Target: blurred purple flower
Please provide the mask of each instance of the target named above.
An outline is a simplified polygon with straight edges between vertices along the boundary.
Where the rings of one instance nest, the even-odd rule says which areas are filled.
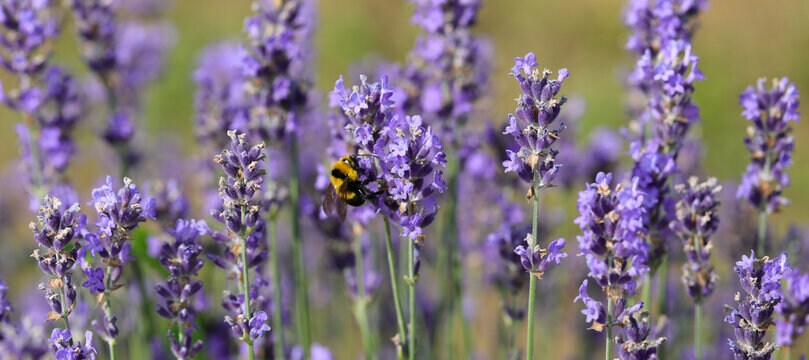
[[[180,220],[188,217],[190,210],[190,205],[188,200],[184,195],[177,180],[173,179],[169,179],[165,181],[161,180],[151,181],[145,184],[146,192],[148,195],[155,198],[155,217],[161,224],[164,230],[169,230]]]
[[[308,45],[313,25],[312,3],[302,0],[275,2],[258,0],[254,2],[254,15],[246,19],[244,28],[248,39],[248,44],[243,52],[243,74],[249,80],[247,90],[252,99],[251,117],[260,125],[261,139],[267,141],[273,139],[283,139],[287,134],[299,132],[301,116],[309,102],[308,90],[311,86],[312,76],[309,64]]]
[[[740,95],[740,103],[743,108],[742,115],[753,124],[748,127],[745,142],[750,153],[750,163],[742,177],[736,196],[745,199],[760,212],[772,213],[777,211],[784,205],[788,204],[788,200],[782,196],[783,189],[789,185],[790,179],[786,171],[791,164],[794,138],[791,133],[790,121],[798,122],[799,93],[795,85],[785,77],[773,80],[771,89],[765,88],[766,79],[759,79],[755,87],[750,86]]]
[[[713,245],[712,237],[717,231],[719,227],[719,195],[722,190],[722,186],[718,185],[715,177],[699,184],[697,177],[691,177],[686,184],[680,184],[675,188],[680,197],[676,206],[676,222],[672,222],[670,226],[683,242],[687,262],[683,266],[683,273],[682,280],[688,294],[696,303],[700,303],[713,293],[717,277],[710,262]]]
[[[694,31],[697,27],[696,18],[708,5],[706,0],[665,0],[654,2],[643,0],[630,0],[624,13],[625,22],[632,32],[625,46],[639,55],[643,55],[647,50],[654,55],[658,52],[660,45],[668,41],[675,40],[690,41]]]
[[[785,275],[786,290],[782,300],[775,308],[779,316],[775,319],[776,329],[776,341],[779,346],[792,346],[797,339],[804,333],[807,323],[809,323],[809,274],[802,274],[794,270]]]
[[[407,96],[401,103],[405,112],[422,114],[429,123],[436,125],[436,131],[445,143],[456,148],[463,145],[455,142],[465,140],[452,134],[464,126],[469,117],[473,116],[473,106],[484,92],[484,86],[487,82],[491,60],[491,49],[489,44],[471,33],[471,27],[475,24],[481,4],[479,0],[464,1],[452,0],[411,0],[416,6],[411,22],[420,25],[424,31],[417,39],[406,63],[396,76]]]
[[[56,10],[51,0],[4,0],[0,5],[0,31],[2,38],[0,45],[4,50],[0,56],[0,62],[7,71],[21,76],[30,77],[35,76],[44,70],[50,57],[50,48],[45,45],[58,34],[59,30]]]
[[[159,315],[171,321],[170,332],[171,349],[177,359],[191,359],[202,349],[202,340],[192,341],[193,333],[196,328],[195,322],[196,308],[194,307],[196,295],[202,290],[203,282],[195,279],[205,263],[201,257],[202,249],[199,238],[210,233],[209,227],[202,221],[190,220],[178,220],[176,224],[169,232],[174,237],[172,242],[163,243],[159,257],[160,264],[170,273],[165,284],[160,284],[155,287],[156,292],[163,299],[156,305],[156,310]],[[178,331],[174,333],[174,324],[178,325]]]

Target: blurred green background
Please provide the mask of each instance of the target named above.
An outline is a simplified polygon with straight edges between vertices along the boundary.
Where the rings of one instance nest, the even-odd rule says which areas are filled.
[[[564,1],[512,0],[485,0],[476,32],[490,39],[494,50],[494,64],[485,109],[489,118],[501,122],[513,108],[518,89],[507,74],[514,57],[533,50],[541,65],[553,69],[567,67],[573,75],[565,83],[564,94],[581,96],[587,103],[580,134],[583,140],[592,128],[602,124],[617,128],[625,125],[623,75],[633,66],[634,58],[623,48],[628,32],[622,21],[623,1],[568,0]],[[747,152],[742,142],[747,123],[739,114],[738,94],[759,77],[787,76],[796,83],[803,94],[809,94],[809,67],[806,60],[809,48],[809,0],[781,0],[768,2],[749,0],[714,0],[700,18],[701,27],[694,38],[694,52],[700,56],[700,66],[708,79],[697,84],[695,100],[702,110],[702,123],[693,129],[704,138],[706,173],[722,180],[737,180],[747,163]],[[193,108],[194,87],[191,77],[199,51],[212,42],[241,39],[243,18],[251,12],[249,0],[178,0],[168,13],[177,28],[177,43],[170,56],[164,76],[152,86],[148,93],[146,123],[138,126],[148,144],[160,139],[176,139],[182,156],[192,156],[194,151]],[[316,56],[316,85],[325,96],[340,74],[346,74],[353,63],[374,54],[389,61],[403,61],[420,29],[410,23],[413,6],[405,0],[319,0],[315,38]],[[802,144],[809,139],[809,129],[805,121],[796,126],[796,147],[792,172],[793,184],[785,193],[794,202],[783,213],[772,217],[781,233],[790,222],[803,222],[809,205],[809,193],[801,187],[809,180],[809,148]],[[83,196],[105,174],[114,170],[97,161],[99,153],[109,150],[94,135],[101,124],[85,122],[79,125],[80,153],[68,171]],[[19,119],[16,114],[1,109],[0,168],[10,169],[18,155],[14,125]],[[86,73],[77,52],[72,27],[68,26],[57,47],[55,61],[79,73]],[[12,239],[4,239],[4,250],[11,244],[28,249],[20,253],[30,253],[30,234],[25,228],[28,213],[16,214],[26,221],[16,222],[20,229]],[[481,314],[480,322],[491,324],[497,316],[493,308],[492,314]],[[3,264],[2,270],[14,269],[12,264]],[[93,121],[101,120],[96,113]],[[343,345],[356,350],[355,345]]]

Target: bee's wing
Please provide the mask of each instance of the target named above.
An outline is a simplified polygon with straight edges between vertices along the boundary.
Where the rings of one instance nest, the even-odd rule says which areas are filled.
[[[346,217],[347,211],[347,203],[345,200],[338,198],[336,202],[336,207],[338,215],[341,221],[344,221]]]
[[[325,193],[324,199],[322,205],[323,211],[328,215],[334,214],[335,209],[335,203],[338,202],[337,200],[335,188],[330,184]]]

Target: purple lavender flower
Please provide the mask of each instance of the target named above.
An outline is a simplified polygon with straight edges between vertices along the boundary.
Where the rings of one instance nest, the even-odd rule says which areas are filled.
[[[195,111],[197,140],[205,147],[206,152],[213,156],[213,152],[226,146],[229,140],[224,134],[229,130],[237,130],[244,133],[250,132],[250,103],[245,92],[246,81],[242,72],[242,57],[240,45],[236,43],[224,42],[206,47],[198,57],[197,66],[193,74],[193,79],[197,86],[194,103]],[[209,163],[208,157],[205,162]]]
[[[627,42],[626,47],[640,55],[649,52],[654,56],[659,50],[661,45],[668,41],[675,40],[690,41],[696,28],[696,18],[700,12],[707,8],[707,0],[666,0],[654,2],[643,0],[630,0],[624,14],[626,24],[632,31],[631,35]]]
[[[71,5],[81,45],[81,53],[91,70],[100,74],[104,78],[116,67],[115,46],[115,37],[117,26],[115,15],[116,6],[118,2],[97,0],[72,0]]]
[[[545,271],[554,261],[557,265],[561,263],[561,259],[568,257],[562,250],[566,244],[565,239],[559,238],[550,243],[547,249],[542,249],[537,241],[526,239],[524,245],[519,245],[514,249],[514,253],[520,256],[522,267],[533,275],[541,278]],[[532,249],[529,244],[536,244]],[[528,237],[532,237],[529,233]]]
[[[652,329],[649,323],[649,313],[638,310],[630,313],[628,310],[624,317],[619,317],[624,329],[624,334],[616,339],[618,346],[618,354],[620,359],[627,360],[656,360],[659,347],[668,339],[663,337],[654,339]],[[634,308],[629,309],[634,311]]]
[[[258,1],[254,2],[255,15],[246,20],[245,27],[249,45],[244,54],[243,65],[244,76],[250,79],[247,89],[253,100],[252,117],[261,127],[262,139],[281,139],[286,135],[298,131],[300,118],[308,102],[308,91],[311,81],[308,64],[307,45],[312,27],[309,3],[301,0],[274,2]]]
[[[375,144],[377,148],[384,146],[376,151],[381,158],[381,166],[388,189],[387,193],[385,214],[394,222],[398,223],[402,228],[402,235],[418,243],[423,237],[423,229],[433,221],[439,208],[436,197],[447,188],[442,177],[442,170],[446,165],[446,156],[442,149],[441,140],[433,133],[432,128],[423,124],[421,117],[416,115],[403,118],[397,116],[392,118],[382,130],[383,138]]]
[[[762,78],[758,80],[756,87],[750,86],[740,95],[740,102],[743,108],[742,115],[753,124],[748,127],[745,142],[751,154],[751,161],[742,177],[742,180],[737,192],[737,197],[746,199],[750,204],[761,212],[771,213],[777,211],[784,205],[788,204],[788,200],[782,195],[783,189],[789,185],[789,176],[786,171],[791,164],[794,138],[791,134],[790,121],[798,121],[799,94],[795,85],[786,78],[774,79],[770,89],[765,88],[766,80]]]
[[[88,203],[96,209],[98,216],[95,223],[96,231],[85,233],[79,258],[83,259],[88,252],[93,259],[101,263],[96,266],[91,262],[83,261],[82,266],[89,280],[82,285],[91,289],[91,292],[103,292],[102,300],[103,322],[93,321],[93,325],[102,338],[112,345],[119,333],[117,322],[110,305],[110,292],[123,286],[117,283],[121,278],[125,264],[130,261],[130,233],[141,223],[154,218],[155,199],[145,199],[135,184],[128,178],[124,178],[122,187],[116,192],[113,186],[112,177],[108,176],[104,185],[94,189],[92,193],[93,200]]]
[[[201,257],[202,247],[199,243],[199,238],[209,233],[209,229],[203,221],[189,220],[178,220],[171,232],[175,241],[163,243],[158,260],[169,273],[167,282],[156,286],[156,292],[162,298],[162,302],[157,304],[156,309],[158,314],[171,321],[169,337],[171,341],[171,350],[177,359],[191,359],[202,349],[202,340],[192,341],[195,328],[195,298],[202,288],[203,282],[195,279],[205,263]],[[178,331],[174,332],[174,324],[178,325]]]
[[[797,339],[804,333],[807,323],[809,323],[809,274],[802,274],[797,271],[792,271],[785,275],[786,285],[787,290],[784,292],[782,300],[776,307],[776,311],[779,316],[775,319],[776,329],[776,341],[779,346],[792,346]]]
[[[55,10],[51,1],[17,0],[4,0],[0,5],[0,31],[2,38],[0,45],[4,50],[0,56],[0,63],[9,72],[26,77],[33,77],[42,72],[47,66],[47,62],[50,57],[50,51],[46,44],[58,34],[59,30]],[[23,98],[27,89],[17,95]]]
[[[265,328],[266,316],[263,311],[252,312],[251,309],[260,309],[251,301],[250,270],[258,268],[266,259],[268,254],[263,241],[264,224],[262,220],[263,206],[261,202],[261,189],[265,179],[266,171],[262,163],[266,157],[264,143],[252,146],[246,141],[246,135],[232,130],[227,133],[231,140],[230,148],[222,150],[214,159],[222,168],[226,176],[219,179],[219,192],[222,203],[221,211],[214,211],[212,216],[227,227],[228,235],[216,232],[211,235],[226,248],[222,256],[207,254],[210,260],[239,279],[242,293],[236,294],[226,292],[222,304],[228,313],[225,318],[235,337],[247,343],[251,352],[253,341],[269,329]]]
[[[54,328],[50,338],[50,343],[49,348],[53,354],[56,360],[94,360],[98,352],[93,346],[92,342],[93,338],[92,332],[88,331],[85,332],[85,342],[84,344],[73,341],[70,329],[64,329]]]
[[[8,301],[7,296],[8,287],[1,277],[0,279],[0,324],[5,323],[9,323],[10,318],[10,314],[13,310],[12,304]],[[2,342],[4,338],[3,334],[0,330],[0,342]]]
[[[187,218],[189,214],[189,202],[183,194],[176,179],[170,179],[166,181],[159,180],[146,183],[147,193],[155,198],[155,217],[161,224],[165,230],[171,229],[181,219]]]
[[[429,0],[410,0],[417,5],[411,21],[423,27],[424,32],[417,40],[399,77],[408,96],[402,103],[406,112],[422,114],[428,122],[440,125],[438,130],[445,143],[453,142],[452,146],[461,146],[454,143],[457,139],[452,132],[463,126],[472,113],[474,104],[483,92],[483,84],[487,83],[491,54],[489,45],[471,33],[470,28],[475,24],[481,3],[479,0],[466,1],[450,0],[433,1]]]
[[[705,79],[698,67],[698,57],[691,52],[691,44],[683,41],[670,41],[665,43],[655,58],[647,51],[638,61],[638,65],[631,78],[636,82],[643,84],[642,88],[648,96],[648,118],[653,119],[654,139],[660,143],[666,153],[677,153],[683,142],[690,126],[699,121],[699,109],[692,101],[694,90],[694,82]]]
[[[552,148],[565,126],[563,123],[551,128],[567,99],[566,97],[556,98],[564,79],[568,77],[568,69],[560,69],[556,80],[549,79],[551,72],[547,70],[540,72],[534,53],[529,53],[523,58],[515,58],[515,64],[510,74],[516,78],[523,93],[517,99],[518,106],[514,114],[509,114],[509,124],[505,129],[504,133],[512,136],[519,146],[519,152],[507,151],[508,160],[503,162],[507,172],[516,172],[522,180],[537,188],[549,187],[561,166],[555,159],[558,152]]]
[[[728,339],[729,346],[737,360],[752,359],[762,360],[770,359],[772,354],[776,349],[776,345],[765,340],[767,330],[774,325],[774,315],[776,307],[782,302],[784,296],[780,281],[792,271],[789,264],[785,253],[773,259],[766,257],[759,259],[755,258],[755,254],[752,250],[750,257],[743,255],[741,260],[737,262],[734,270],[740,279],[744,295],[736,294],[737,307],[729,307],[730,313],[725,318],[725,322],[731,325],[735,331],[735,340]]]
[[[719,201],[718,196],[722,189],[715,179],[711,178],[699,184],[697,177],[691,177],[686,184],[680,184],[675,188],[681,197],[676,206],[676,222],[671,223],[671,227],[683,242],[687,261],[683,266],[683,273],[682,280],[688,294],[696,303],[700,303],[713,293],[715,283],[717,278],[710,260],[713,244],[711,238],[719,228]]]
[[[10,108],[23,114],[28,128],[17,125],[22,156],[22,165],[32,198],[32,211],[36,209],[43,196],[55,188],[63,186],[64,180],[62,175],[75,148],[70,136],[73,128],[81,112],[81,103],[74,80],[60,68],[49,65],[50,49],[49,43],[59,32],[55,9],[52,1],[8,0],[0,3],[0,47],[3,51],[0,55],[0,62],[16,79],[16,85],[10,86],[12,82],[6,82],[0,89],[0,101]]]
[[[626,293],[632,296],[637,286],[637,279],[648,271],[645,261],[649,252],[648,244],[644,241],[645,231],[643,219],[645,215],[644,200],[645,194],[638,188],[638,179],[633,179],[632,187],[624,187],[621,183],[612,188],[612,174],[599,173],[596,177],[596,182],[587,185],[585,190],[579,193],[578,204],[579,217],[575,221],[584,233],[578,237],[580,251],[585,257],[589,270],[589,276],[593,278],[599,286],[604,287],[609,296],[615,299],[622,297]]]
[[[44,291],[50,310],[48,314],[48,320],[53,321],[64,319],[66,323],[76,304],[76,287],[72,280],[73,276],[73,270],[80,248],[76,242],[86,223],[86,217],[80,213],[79,204],[74,204],[69,207],[64,207],[58,198],[45,197],[36,220],[29,225],[39,246],[45,249],[44,253],[37,249],[32,254],[42,271],[50,277],[49,282],[39,284],[39,288]]]
[[[334,89],[329,93],[330,107],[339,107],[345,116],[345,122],[344,126],[350,145],[368,153],[374,153],[374,146],[387,122],[393,117],[395,105],[394,98],[395,90],[388,84],[388,77],[383,75],[379,82],[369,83],[367,77],[360,76],[361,83],[350,88],[346,89],[342,75],[335,83]],[[360,165],[371,163],[361,161]]]

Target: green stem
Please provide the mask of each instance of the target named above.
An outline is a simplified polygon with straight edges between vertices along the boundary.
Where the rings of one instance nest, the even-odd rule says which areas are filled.
[[[791,360],[791,346],[784,346],[783,348],[783,352],[782,359],[785,360]],[[699,360],[698,358],[697,360]]]
[[[613,306],[614,306],[612,298],[608,294],[607,299],[608,297],[607,312],[606,334],[605,355],[605,360],[612,360],[612,318]]]
[[[284,333],[284,328],[282,322],[282,299],[280,282],[281,278],[280,273],[279,249],[277,231],[277,220],[275,216],[271,216],[268,222],[270,261],[270,265],[271,269],[273,298],[272,305],[273,305],[272,320],[273,328],[271,334],[275,345],[273,346],[275,359],[280,360],[284,359],[284,348],[285,344]]]
[[[399,288],[397,284],[398,278],[396,274],[396,270],[389,219],[385,216],[384,223],[386,242],[386,251],[391,284],[397,321],[399,342],[397,350],[398,358],[403,358],[402,353],[403,343],[407,341],[407,334],[405,330],[403,310],[400,299],[399,292]]]
[[[249,280],[249,275],[247,263],[247,229],[243,228],[240,232],[239,237],[241,244],[241,287],[245,298],[244,302],[245,310],[245,315],[248,322],[252,316],[251,309],[251,304]],[[254,357],[254,353],[253,340],[245,333],[242,340],[248,345],[248,359],[252,360]],[[243,208],[241,213],[243,213],[247,210]],[[242,224],[244,223],[244,219],[242,219]]]
[[[361,231],[355,231],[353,246],[353,250],[355,258],[356,268],[356,279],[358,296],[355,300],[355,315],[359,326],[366,360],[371,360],[376,358],[374,349],[375,343],[372,339],[367,313],[367,306],[369,302],[369,298],[367,294],[365,283],[365,276],[364,263],[362,251],[361,235]]]
[[[111,270],[112,268],[108,266],[105,271],[105,281],[104,297],[103,308],[105,315],[107,319],[112,319],[111,300],[111,289],[112,285],[111,276]],[[108,346],[110,354],[110,360],[115,360],[116,356],[115,349],[115,339],[107,339]]]
[[[644,304],[651,313],[650,305],[652,305],[651,299],[651,295],[652,291],[651,292],[652,278],[653,275],[650,271],[645,274],[641,297]]]
[[[408,331],[409,337],[407,342],[408,344],[408,360],[415,360],[416,342],[416,324],[417,320],[416,307],[416,280],[417,280],[415,272],[415,249],[416,245],[415,241],[403,238],[399,241],[408,241],[408,277],[407,282],[410,288],[409,293],[409,327]]]
[[[695,306],[694,321],[694,325],[695,329],[694,333],[695,353],[695,360],[702,360],[701,343],[702,336],[701,334],[702,328],[701,330],[702,309],[701,304],[697,303]]]
[[[758,228],[757,245],[757,249],[758,257],[762,257],[765,253],[765,246],[767,227],[767,212],[763,209],[759,211]]]
[[[302,240],[300,229],[300,201],[299,162],[297,138],[293,135],[290,140],[289,162],[290,170],[289,189],[290,193],[292,246],[294,267],[294,274],[296,294],[296,312],[298,323],[298,334],[299,340],[304,352],[304,359],[308,359],[311,345],[311,340],[309,310],[308,287],[305,271],[302,247]]]
[[[668,276],[668,269],[669,257],[668,252],[662,256],[660,266],[657,272],[658,279],[657,286],[657,303],[658,315],[662,315],[666,312],[667,302],[666,287]]]
[[[459,270],[460,262],[457,258],[457,253],[454,251],[457,245],[457,215],[459,159],[456,158],[448,162],[447,175],[448,173],[448,189],[449,193],[447,197],[444,228],[443,246],[444,256],[438,260],[444,263],[439,265],[439,269],[446,274],[451,274],[451,276],[441,276],[442,303],[447,314],[445,320],[447,323],[446,342],[447,350],[447,358],[454,358],[453,347],[455,331],[453,319],[457,305],[461,285],[460,282]],[[460,358],[466,358],[465,355]]]
[[[526,320],[527,331],[526,344],[526,359],[533,360],[534,318],[536,290],[536,276],[529,273],[530,278],[529,283],[528,313]],[[539,196],[539,189],[536,178],[532,185],[533,187],[533,211],[532,232],[532,236],[528,244],[529,248],[533,249],[538,241]]]

